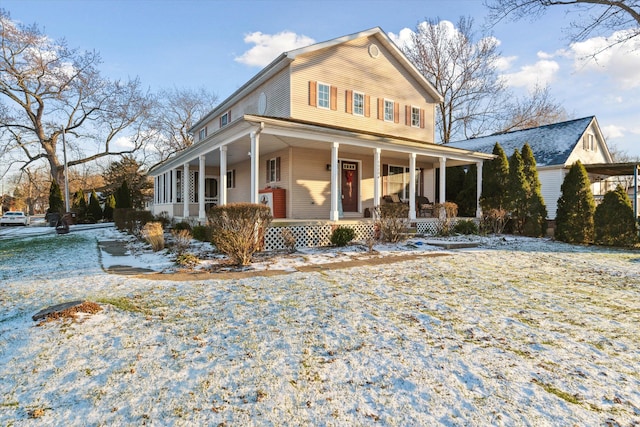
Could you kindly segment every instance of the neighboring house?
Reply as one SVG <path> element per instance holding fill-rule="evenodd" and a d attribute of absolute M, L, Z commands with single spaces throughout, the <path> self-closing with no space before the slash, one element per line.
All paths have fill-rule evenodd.
<path fill-rule="evenodd" d="M 495 144 L 499 143 L 508 158 L 512 155 L 515 149 L 521 150 L 525 143 L 529 143 L 536 160 L 542 195 L 546 205 L 549 219 L 555 219 L 558 199 L 561 194 L 561 188 L 564 178 L 572 164 L 579 160 L 586 165 L 592 164 L 613 163 L 612 157 L 600 129 L 595 116 L 583 118 L 532 128 L 449 143 L 448 146 L 492 154 Z M 590 174 L 593 194 L 600 194 L 602 186 L 597 176 Z"/>
<path fill-rule="evenodd" d="M 477 163 L 480 177 L 482 162 L 493 156 L 435 143 L 434 112 L 442 98 L 379 27 L 284 53 L 193 126 L 194 144 L 151 170 L 149 174 L 154 178 L 154 214 L 165 212 L 177 219 L 206 219 L 206 211 L 210 206 L 238 202 L 269 203 L 275 218 L 334 221 L 367 217 L 386 195 L 396 194 L 411 206 L 409 217 L 416 218 L 415 196 L 425 196 L 434 201 L 437 169 L 439 177 L 440 194 L 445 194 L 444 167 Z"/>

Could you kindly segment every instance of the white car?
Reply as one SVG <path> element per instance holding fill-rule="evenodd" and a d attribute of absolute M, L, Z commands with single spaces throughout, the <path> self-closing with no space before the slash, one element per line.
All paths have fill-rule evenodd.
<path fill-rule="evenodd" d="M 0 226 L 15 225 L 21 225 L 26 226 L 28 223 L 28 217 L 22 212 L 14 211 L 5 212 L 0 219 Z"/>

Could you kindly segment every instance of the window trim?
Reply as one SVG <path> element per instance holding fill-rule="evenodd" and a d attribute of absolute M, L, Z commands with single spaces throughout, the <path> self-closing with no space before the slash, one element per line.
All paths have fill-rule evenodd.
<path fill-rule="evenodd" d="M 365 116 L 365 94 L 362 92 L 357 91 L 353 91 L 352 100 L 352 114 L 356 116 L 363 117 Z M 356 103 L 356 97 L 360 97 L 361 104 L 360 105 L 361 112 L 357 112 Z"/>
<path fill-rule="evenodd" d="M 207 126 L 206 126 L 199 130 L 199 141 L 200 141 L 206 138 L 208 133 Z"/>
<path fill-rule="evenodd" d="M 267 159 L 266 172 L 266 184 L 268 185 L 273 183 L 280 182 L 281 178 L 281 161 L 279 156 L 273 158 Z M 275 180 L 271 179 L 275 177 Z"/>
<path fill-rule="evenodd" d="M 232 189 L 236 187 L 236 178 L 235 169 L 229 169 L 231 170 L 227 170 L 226 174 L 227 174 L 226 184 L 226 188 L 228 189 Z"/>
<path fill-rule="evenodd" d="M 422 127 L 421 124 L 422 124 L 421 119 L 421 108 L 412 105 L 410 108 L 411 117 L 410 119 L 410 123 L 411 127 L 418 128 Z M 414 120 L 414 118 L 417 118 L 417 124 Z"/>
<path fill-rule="evenodd" d="M 230 110 L 228 110 L 220 116 L 219 120 L 220 124 L 220 128 L 221 128 L 228 125 L 230 123 L 231 119 L 231 117 Z"/>
<path fill-rule="evenodd" d="M 391 100 L 385 98 L 383 101 L 383 120 L 386 122 L 394 122 L 395 114 L 395 101 Z M 387 115 L 388 111 L 388 106 L 390 106 L 390 117 L 389 119 Z"/>
<path fill-rule="evenodd" d="M 316 102 L 316 107 L 329 110 L 331 107 L 331 85 L 317 81 Z M 321 98 L 322 90 L 326 86 L 326 100 Z M 322 103 L 326 101 L 326 106 Z"/>

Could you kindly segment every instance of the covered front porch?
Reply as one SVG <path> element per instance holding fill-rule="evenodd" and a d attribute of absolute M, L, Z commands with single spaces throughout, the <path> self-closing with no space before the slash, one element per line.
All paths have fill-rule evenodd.
<path fill-rule="evenodd" d="M 245 116 L 200 141 L 150 172 L 154 179 L 154 214 L 166 213 L 177 220 L 197 220 L 204 224 L 209 206 L 237 202 L 270 203 L 275 219 L 336 221 L 371 217 L 386 195 L 396 195 L 400 201 L 409 205 L 409 219 L 416 220 L 424 210 L 420 204 L 427 198 L 431 202 L 445 203 L 446 189 L 446 167 L 476 164 L 478 195 L 482 185 L 482 162 L 494 156 L 444 146 L 394 138 L 390 136 L 356 132 L 297 121 L 254 116 Z M 478 203 L 475 216 L 482 215 Z"/>

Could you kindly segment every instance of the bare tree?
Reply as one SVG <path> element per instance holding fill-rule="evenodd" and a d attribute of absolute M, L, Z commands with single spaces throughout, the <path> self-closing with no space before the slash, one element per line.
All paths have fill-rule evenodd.
<path fill-rule="evenodd" d="M 603 30 L 617 32 L 616 37 L 607 47 L 622 43 L 640 35 L 640 1 L 632 0 L 484 0 L 485 5 L 490 9 L 490 19 L 494 24 L 508 17 L 515 19 L 536 19 L 542 17 L 548 8 L 552 6 L 564 6 L 568 11 L 576 17 L 569 23 L 569 37 L 571 41 L 582 41 L 596 35 L 604 35 Z"/>
<path fill-rule="evenodd" d="M 428 20 L 418 25 L 412 35 L 411 43 L 403 48 L 405 54 L 417 68 L 436 88 L 444 96 L 444 102 L 437 107 L 436 123 L 442 143 L 477 136 L 495 128 L 498 117 L 499 106 L 503 103 L 502 95 L 505 91 L 505 85 L 498 77 L 497 69 L 498 49 L 498 41 L 491 37 L 483 37 L 474 42 L 473 19 L 461 17 L 456 29 L 446 21 Z"/>
<path fill-rule="evenodd" d="M 204 88 L 194 89 L 182 89 L 174 88 L 163 90 L 159 93 L 155 107 L 154 116 L 155 128 L 158 132 L 155 147 L 159 154 L 159 161 L 165 160 L 172 155 L 192 145 L 194 137 L 187 132 L 199 119 L 212 110 L 218 100 L 218 96 Z"/>
<path fill-rule="evenodd" d="M 124 82 L 107 80 L 101 76 L 97 68 L 101 62 L 99 54 L 95 52 L 81 52 L 67 47 L 66 40 L 54 41 L 42 33 L 36 25 L 26 26 L 13 22 L 6 11 L 0 10 L 0 134 L 0 152 L 10 154 L 10 161 L 19 163 L 22 170 L 43 159 L 48 164 L 51 177 L 62 185 L 64 173 L 64 163 L 61 159 L 60 146 L 64 130 L 68 148 L 75 155 L 67 161 L 68 167 L 87 163 L 110 156 L 134 153 L 146 144 L 152 136 L 146 127 L 151 105 L 151 97 L 141 89 L 140 81 L 134 78 Z M 126 139 L 127 147 L 117 148 L 117 139 Z"/>
<path fill-rule="evenodd" d="M 504 111 L 504 119 L 500 127 L 499 132 L 507 132 L 541 126 L 567 120 L 568 116 L 566 110 L 551 97 L 548 87 L 536 86 L 526 97 L 516 98 L 512 101 L 508 102 Z"/>

